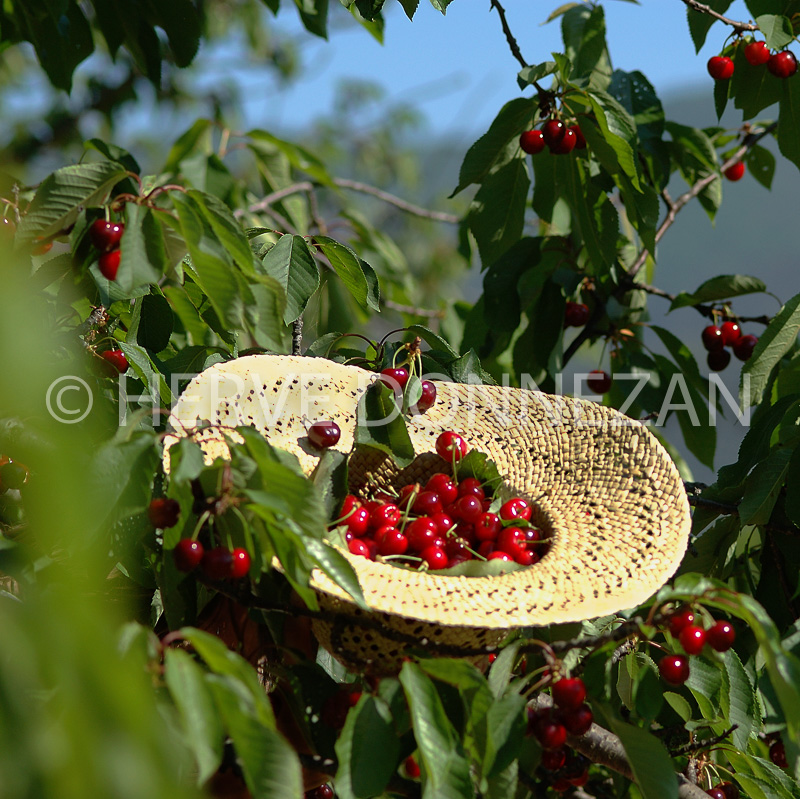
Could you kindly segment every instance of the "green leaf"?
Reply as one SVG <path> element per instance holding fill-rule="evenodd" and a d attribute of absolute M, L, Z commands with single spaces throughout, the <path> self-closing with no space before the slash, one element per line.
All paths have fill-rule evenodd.
<path fill-rule="evenodd" d="M 690 7 L 687 7 L 687 16 L 691 38 L 698 53 L 702 49 L 707 34 L 715 20 L 711 15 L 694 10 Z M 711 0 L 707 4 L 713 11 L 722 14 L 726 11 L 732 0 Z"/>
<path fill-rule="evenodd" d="M 785 511 L 789 518 L 795 525 L 800 526 L 800 481 L 792 479 L 788 481 L 786 488 Z M 793 475 L 800 474 L 800 447 L 797 447 L 793 450 L 789 465 L 789 473 Z"/>
<path fill-rule="evenodd" d="M 318 268 L 305 240 L 301 236 L 286 234 L 267 252 L 262 261 L 263 266 L 267 273 L 277 281 L 286 293 L 287 301 L 284 316 L 284 323 L 290 324 L 300 317 L 308 302 L 319 286 L 320 280 Z"/>
<path fill-rule="evenodd" d="M 663 745 L 652 735 L 648 732 L 613 718 L 609 719 L 612 731 L 619 737 L 628 759 L 637 785 L 644 799 L 678 799 L 678 784 L 672 760 Z"/>
<path fill-rule="evenodd" d="M 740 396 L 743 404 L 753 406 L 761 402 L 772 370 L 795 343 L 800 329 L 800 293 L 788 301 L 772 320 L 760 337 L 751 357 L 743 366 L 740 381 Z"/>
<path fill-rule="evenodd" d="M 168 648 L 164 655 L 165 667 L 164 676 L 167 687 L 181 715 L 184 737 L 195 758 L 198 770 L 197 777 L 198 784 L 202 784 L 216 772 L 222 761 L 224 738 L 222 722 L 215 705 L 213 696 L 204 679 L 204 671 L 189 654 L 180 649 Z"/>
<path fill-rule="evenodd" d="M 253 144 L 275 148 L 286 157 L 292 166 L 308 175 L 318 182 L 332 188 L 334 183 L 323 162 L 307 149 L 292 142 L 281 139 L 263 130 L 248 131 L 247 137 L 252 140 Z M 327 0 L 296 0 L 297 4 L 302 3 L 308 6 L 313 6 L 315 2 L 320 8 L 324 5 L 327 9 Z"/>
<path fill-rule="evenodd" d="M 131 367 L 137 376 L 144 383 L 148 390 L 150 403 L 156 408 L 160 406 L 170 408 L 175 399 L 163 375 L 158 369 L 147 351 L 138 344 L 123 342 L 118 345 L 125 355 Z"/>
<path fill-rule="evenodd" d="M 780 110 L 778 129 L 778 143 L 780 152 L 800 169 L 800 139 L 792 134 L 792 130 L 798 130 L 800 123 L 800 81 L 792 80 L 780 80 L 781 87 Z"/>
<path fill-rule="evenodd" d="M 764 37 L 768 48 L 772 50 L 781 50 L 793 41 L 794 37 L 793 33 L 791 20 L 784 16 L 776 14 L 765 14 L 760 16 L 756 17 L 755 21 Z"/>
<path fill-rule="evenodd" d="M 507 103 L 503 106 L 487 132 L 478 139 L 468 150 L 461 166 L 458 185 L 449 197 L 454 196 L 472 183 L 482 183 L 494 165 L 506 152 L 509 142 L 516 139 L 532 123 L 534 108 L 530 99 L 518 98 Z"/>
<path fill-rule="evenodd" d="M 409 465 L 415 457 L 414 449 L 404 421 L 394 399 L 393 391 L 382 383 L 376 382 L 366 391 L 359 404 L 358 422 L 355 435 L 355 444 L 380 450 L 390 455 L 399 466 L 404 467 Z"/>
<path fill-rule="evenodd" d="M 547 61 L 540 64 L 524 67 L 518 74 L 518 83 L 522 89 L 539 81 L 543 78 L 557 71 L 557 65 L 555 61 Z"/>
<path fill-rule="evenodd" d="M 131 292 L 143 285 L 157 283 L 169 266 L 166 251 L 162 226 L 149 209 L 134 203 L 128 203 L 125 207 L 125 229 L 120 246 L 121 257 L 119 270 L 116 281 L 116 287 L 126 296 L 130 296 Z"/>
<path fill-rule="evenodd" d="M 469 766 L 457 733 L 447 716 L 438 693 L 431 679 L 425 675 L 418 665 L 411 662 L 404 662 L 399 678 L 405 692 L 411 716 L 413 731 L 420 754 L 421 766 L 423 770 L 423 799 L 461 799 L 474 795 Z"/>
<path fill-rule="evenodd" d="M 453 0 L 430 0 L 431 4 L 435 9 L 439 11 L 444 15 L 449 5 Z"/>
<path fill-rule="evenodd" d="M 230 676 L 220 674 L 207 677 L 207 681 L 216 699 L 219 710 L 232 741 L 248 788 L 255 799 L 296 799 L 303 794 L 302 769 L 295 749 L 270 725 L 264 724 L 256 713 L 249 692 L 242 690 L 242 685 Z"/>
<path fill-rule="evenodd" d="M 738 725 L 732 734 L 732 739 L 735 746 L 742 751 L 747 751 L 750 736 L 760 718 L 754 687 L 738 656 L 734 650 L 730 649 L 725 654 L 725 667 L 721 695 L 721 709 L 730 726 Z"/>
<path fill-rule="evenodd" d="M 173 319 L 172 310 L 166 298 L 158 293 L 143 296 L 137 303 L 139 314 L 138 326 L 136 332 L 136 341 L 142 347 L 153 352 L 158 353 L 167 348 L 173 329 Z"/>
<path fill-rule="evenodd" d="M 669 691 L 664 691 L 664 698 L 672 708 L 684 721 L 688 721 L 692 718 L 693 712 L 690 704 L 682 695 Z"/>
<path fill-rule="evenodd" d="M 70 93 L 72 86 L 72 76 L 75 69 L 82 61 L 90 56 L 94 50 L 91 29 L 77 2 L 53 3 L 48 0 L 25 0 L 5 9 L 4 15 L 12 15 L 20 36 L 32 44 L 41 65 L 54 87 Z M 8 33 L 4 30 L 3 40 L 7 41 Z M 9 26 L 6 18 L 3 27 Z"/>
<path fill-rule="evenodd" d="M 210 226 L 218 240 L 235 262 L 245 274 L 254 274 L 254 256 L 248 240 L 241 226 L 236 220 L 228 207 L 213 195 L 197 190 L 191 190 L 186 193 L 195 201 L 195 209 L 203 216 Z"/>
<path fill-rule="evenodd" d="M 334 547 L 326 543 L 313 538 L 306 538 L 305 543 L 307 552 L 316 562 L 321 570 L 339 586 L 345 590 L 359 607 L 366 611 L 370 609 L 365 600 L 356 574 L 350 562 Z"/>
<path fill-rule="evenodd" d="M 246 295 L 241 277 L 234 267 L 231 257 L 216 236 L 211 226 L 205 219 L 194 200 L 186 194 L 175 192 L 172 198 L 178 214 L 182 232 L 191 256 L 194 279 L 208 298 L 222 325 L 229 330 L 240 328 L 244 301 Z"/>
<path fill-rule="evenodd" d="M 400 3 L 409 20 L 413 20 L 413 17 L 417 9 L 419 4 L 419 0 L 398 0 Z"/>
<path fill-rule="evenodd" d="M 591 76 L 591 85 L 604 89 L 610 81 L 611 66 L 605 39 L 605 19 L 603 7 L 581 5 L 571 8 L 563 14 L 561 26 L 566 55 L 572 66 L 571 78 L 576 79 Z"/>
<path fill-rule="evenodd" d="M 608 92 L 612 96 L 624 107 L 633 118 L 637 129 L 637 133 L 640 140 L 651 139 L 661 139 L 665 128 L 665 117 L 663 107 L 652 85 L 640 71 L 627 72 L 620 70 L 614 70 Z"/>
<path fill-rule="evenodd" d="M 751 175 L 762 185 L 769 190 L 771 186 L 775 171 L 776 165 L 776 160 L 774 155 L 771 151 L 760 145 L 753 145 L 746 155 L 744 160 Z"/>
<path fill-rule="evenodd" d="M 380 310 L 378 296 L 373 292 L 363 269 L 365 263 L 348 247 L 326 236 L 314 236 L 314 243 L 318 245 L 345 286 L 364 310 Z"/>
<path fill-rule="evenodd" d="M 113 187 L 127 176 L 126 170 L 118 163 L 111 161 L 104 161 L 64 167 L 49 175 L 40 185 L 25 216 L 21 220 L 17 233 L 18 239 L 31 243 L 36 237 L 47 237 L 66 230 L 74 224 L 83 208 L 95 206 L 103 202 Z"/>
<path fill-rule="evenodd" d="M 788 449 L 777 449 L 755 467 L 747 481 L 744 495 L 739 506 L 739 514 L 742 525 L 751 524 L 765 524 L 769 521 L 773 508 L 787 476 L 792 450 Z"/>
<path fill-rule="evenodd" d="M 746 275 L 720 275 L 706 281 L 702 284 L 692 293 L 680 292 L 671 304 L 670 311 L 683 307 L 692 306 L 703 303 L 712 302 L 752 293 L 763 292 L 767 290 L 766 284 L 759 278 Z"/>
<path fill-rule="evenodd" d="M 476 240 L 482 261 L 487 266 L 498 258 L 521 237 L 530 182 L 527 165 L 516 143 L 507 147 L 505 155 L 511 157 L 494 169 L 485 177 L 471 204 L 467 219 L 468 225 Z"/>
<path fill-rule="evenodd" d="M 152 15 L 154 22 L 167 34 L 170 48 L 177 66 L 183 68 L 189 66 L 197 53 L 200 44 L 202 12 L 191 0 L 171 0 L 167 3 L 160 3 L 155 0 L 148 0 L 147 5 Z"/>
<path fill-rule="evenodd" d="M 237 692 L 251 705 L 250 713 L 257 722 L 265 727 L 275 728 L 275 719 L 270 702 L 260 683 L 255 669 L 241 656 L 230 650 L 220 638 L 204 631 L 190 627 L 184 627 L 179 630 L 179 636 L 188 642 L 214 674 L 229 678 L 241 687 Z"/>
<path fill-rule="evenodd" d="M 364 693 L 356 706 L 347 716 L 344 727 L 336 743 L 336 750 L 339 766 L 335 780 L 338 794 L 343 794 L 343 798 L 368 799 L 382 794 L 389 780 L 395 772 L 400 758 L 400 742 L 389 707 L 383 699 Z"/>
<path fill-rule="evenodd" d="M 635 188 L 639 190 L 639 178 L 636 157 L 637 132 L 634 120 L 621 103 L 609 94 L 595 90 L 587 92 L 590 102 L 600 128 L 606 141 L 616 153 L 621 169 L 629 177 Z"/>

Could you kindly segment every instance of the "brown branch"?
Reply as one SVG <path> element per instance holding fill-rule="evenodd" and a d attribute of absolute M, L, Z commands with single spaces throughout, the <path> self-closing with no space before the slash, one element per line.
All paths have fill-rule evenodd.
<path fill-rule="evenodd" d="M 606 767 L 632 781 L 636 781 L 631 766 L 619 737 L 594 722 L 589 731 L 582 736 L 568 735 L 567 742 L 569 746 L 595 763 Z M 679 799 L 708 799 L 704 790 L 690 782 L 682 774 L 676 773 L 676 778 L 679 784 L 678 793 Z M 552 707 L 552 698 L 540 693 L 534 701 L 536 707 L 545 708 Z"/>
<path fill-rule="evenodd" d="M 671 294 L 657 287 L 648 284 L 636 283 L 635 289 L 640 290 L 652 295 L 661 297 L 672 302 L 677 298 L 677 295 Z M 715 306 L 706 304 L 696 304 L 696 305 L 686 307 L 692 307 L 702 315 L 709 318 L 713 319 L 718 310 Z M 735 316 L 735 319 L 740 322 L 746 322 L 757 323 L 767 325 L 772 321 L 770 316 L 763 315 L 754 317 Z"/>
<path fill-rule="evenodd" d="M 689 190 L 673 201 L 665 191 L 661 193 L 667 205 L 667 215 L 656 232 L 655 237 L 656 244 L 662 238 L 664 234 L 674 222 L 679 211 L 706 188 L 715 180 L 720 179 L 720 175 L 716 171 L 708 174 L 691 186 Z M 750 133 L 746 136 L 738 150 L 726 161 L 720 166 L 720 172 L 723 172 L 735 164 L 741 161 L 745 154 L 763 138 L 777 128 L 777 121 L 757 133 Z M 626 289 L 635 288 L 635 284 L 633 280 L 646 262 L 650 252 L 644 247 L 628 272 L 627 278 L 623 283 Z"/>
<path fill-rule="evenodd" d="M 520 63 L 523 68 L 527 67 L 528 65 L 523 56 L 516 40 L 511 31 L 507 21 L 505 10 L 497 0 L 490 0 L 490 7 L 497 10 L 501 23 L 502 28 L 510 50 L 515 59 Z M 537 85 L 537 90 L 541 91 Z"/>
<path fill-rule="evenodd" d="M 682 0 L 689 8 L 699 13 L 707 14 L 717 20 L 734 28 L 735 32 L 740 33 L 747 31 L 753 32 L 759 30 L 758 25 L 730 19 L 717 12 L 707 5 L 701 3 L 696 0 Z"/>
<path fill-rule="evenodd" d="M 402 199 L 392 194 L 364 183 L 343 178 L 334 178 L 333 182 L 337 187 L 373 196 L 408 213 L 419 217 L 450 224 L 457 224 L 461 221 L 458 216 L 444 212 L 426 209 Z M 256 213 L 268 211 L 272 205 L 291 195 L 304 192 L 312 195 L 316 185 L 308 181 L 301 181 L 271 193 L 245 209 L 237 210 L 234 215 L 239 217 L 246 213 Z"/>
<path fill-rule="evenodd" d="M 734 724 L 727 730 L 721 734 L 708 739 L 700 740 L 691 742 L 678 747 L 671 748 L 669 751 L 671 756 L 675 757 L 683 755 L 688 755 L 696 752 L 709 750 L 712 747 L 722 742 L 738 728 L 738 724 Z"/>
<path fill-rule="evenodd" d="M 292 355 L 300 355 L 302 352 L 302 340 L 303 320 L 302 315 L 292 323 Z"/>

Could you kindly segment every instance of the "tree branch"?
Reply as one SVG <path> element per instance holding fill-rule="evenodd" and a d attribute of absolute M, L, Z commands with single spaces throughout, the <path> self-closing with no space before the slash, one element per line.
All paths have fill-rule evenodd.
<path fill-rule="evenodd" d="M 403 313 L 429 318 L 435 318 L 442 319 L 447 315 L 444 311 L 438 310 L 425 309 L 399 303 L 389 300 L 381 300 L 381 304 L 390 309 Z"/>
<path fill-rule="evenodd" d="M 513 55 L 523 68 L 527 67 L 528 65 L 521 53 L 520 49 L 516 40 L 511 31 L 507 21 L 505 10 L 498 0 L 490 0 L 490 6 L 497 10 L 501 23 L 502 28 L 510 50 Z M 541 91 L 537 85 L 536 89 Z"/>
<path fill-rule="evenodd" d="M 342 178 L 334 178 L 333 182 L 337 187 L 373 196 L 405 212 L 419 217 L 450 224 L 457 224 L 461 221 L 458 216 L 444 212 L 426 209 L 402 199 L 390 193 L 361 182 Z M 247 208 L 235 211 L 235 216 L 240 217 L 246 213 L 256 213 L 268 211 L 272 205 L 294 194 L 305 192 L 311 195 L 318 186 L 308 181 L 301 181 L 271 193 Z"/>
<path fill-rule="evenodd" d="M 652 295 L 661 297 L 672 302 L 676 299 L 677 295 L 671 294 L 657 287 L 648 284 L 636 283 L 635 288 Z M 771 317 L 764 315 L 753 317 L 736 316 L 737 321 L 742 322 L 749 322 L 767 325 L 771 322 Z M 693 308 L 702 315 L 714 319 L 715 309 L 714 305 L 702 304 L 696 304 L 698 305 L 688 306 Z"/>
<path fill-rule="evenodd" d="M 696 0 L 681 0 L 691 9 L 700 13 L 706 14 L 734 28 L 735 31 L 739 33 L 746 31 L 755 31 L 759 30 L 758 25 L 751 23 L 747 23 L 730 19 L 717 12 L 707 5 L 701 3 Z"/>

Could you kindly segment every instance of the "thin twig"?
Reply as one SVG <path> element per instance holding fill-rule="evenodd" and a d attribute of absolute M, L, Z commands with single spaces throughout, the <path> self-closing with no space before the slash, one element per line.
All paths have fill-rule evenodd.
<path fill-rule="evenodd" d="M 500 18 L 502 28 L 510 50 L 515 59 L 520 63 L 523 68 L 527 67 L 528 65 L 523 56 L 516 40 L 511 31 L 507 21 L 505 10 L 497 0 L 490 0 L 490 7 L 496 9 Z"/>
<path fill-rule="evenodd" d="M 303 319 L 301 314 L 292 324 L 292 355 L 301 355 L 302 351 L 302 341 Z"/>
<path fill-rule="evenodd" d="M 753 32 L 759 30 L 758 25 L 734 20 L 726 17 L 714 10 L 710 7 L 695 0 L 681 0 L 691 9 L 700 13 L 706 14 L 734 28 L 737 33 L 748 31 Z"/>
<path fill-rule="evenodd" d="M 461 221 L 458 216 L 444 212 L 426 209 L 402 199 L 390 193 L 361 182 L 342 178 L 334 178 L 333 182 L 337 187 L 351 190 L 373 196 L 408 213 L 419 217 L 450 224 L 457 224 Z M 256 213 L 268 211 L 272 205 L 289 196 L 299 193 L 312 193 L 316 185 L 308 181 L 301 181 L 271 193 L 246 209 L 241 209 L 235 212 L 235 216 L 241 216 L 245 213 Z"/>
<path fill-rule="evenodd" d="M 670 755 L 674 757 L 678 756 L 691 754 L 695 752 L 708 750 L 712 747 L 722 742 L 738 728 L 739 724 L 734 724 L 727 730 L 721 734 L 708 739 L 693 741 L 674 748 L 670 748 Z"/>
<path fill-rule="evenodd" d="M 652 295 L 661 297 L 672 302 L 677 298 L 677 295 L 669 293 L 657 287 L 641 283 L 636 283 L 635 288 Z M 696 304 L 696 305 L 686 307 L 692 307 L 702 315 L 709 318 L 713 318 L 720 311 L 715 306 L 706 304 Z M 735 316 L 736 320 L 740 322 L 746 322 L 757 323 L 767 325 L 772 321 L 770 316 L 765 315 L 754 317 Z"/>

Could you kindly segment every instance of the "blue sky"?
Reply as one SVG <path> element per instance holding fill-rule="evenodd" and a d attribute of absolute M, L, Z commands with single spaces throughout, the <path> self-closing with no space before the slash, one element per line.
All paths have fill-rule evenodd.
<path fill-rule="evenodd" d="M 445 133 L 462 130 L 477 132 L 486 129 L 502 103 L 520 95 L 515 79 L 518 66 L 507 46 L 498 17 L 487 0 L 453 0 L 445 17 L 423 0 L 412 22 L 407 19 L 396 0 L 388 0 L 384 45 L 379 44 L 361 28 L 332 31 L 330 41 L 305 41 L 302 57 L 307 71 L 303 80 L 280 96 L 271 94 L 267 104 L 261 94 L 251 95 L 244 108 L 248 124 L 302 126 L 328 109 L 333 86 L 342 78 L 372 79 L 383 86 L 391 99 L 411 103 L 425 115 L 430 133 Z M 719 23 L 711 30 L 705 47 L 697 56 L 689 35 L 684 4 L 678 0 L 644 0 L 639 4 L 617 0 L 604 2 L 609 44 L 615 67 L 627 70 L 639 69 L 651 80 L 660 96 L 694 87 L 712 89 L 705 65 L 708 58 L 718 52 L 731 29 Z M 509 22 L 527 62 L 535 63 L 549 59 L 552 51 L 561 50 L 560 21 L 542 24 L 559 0 L 504 0 Z M 290 2 L 276 20 L 282 30 L 298 32 L 300 27 Z M 737 19 L 749 19 L 743 0 L 736 0 L 726 14 Z M 254 73 L 244 83 L 251 84 L 260 79 Z"/>

